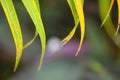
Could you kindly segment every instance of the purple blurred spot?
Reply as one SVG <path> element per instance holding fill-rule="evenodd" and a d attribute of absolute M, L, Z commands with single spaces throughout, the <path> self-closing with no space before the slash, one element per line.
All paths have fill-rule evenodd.
<path fill-rule="evenodd" d="M 48 61 L 61 57 L 67 56 L 70 57 L 75 57 L 75 54 L 77 50 L 79 45 L 79 41 L 75 40 L 72 40 L 65 45 L 63 46 L 61 46 L 60 41 L 61 40 L 55 37 L 51 38 L 50 40 L 48 40 L 46 53 L 45 56 L 45 60 L 44 58 L 45 62 Z M 82 55 L 88 51 L 89 49 L 88 43 L 86 42 L 84 42 L 80 52 L 79 53 L 78 57 Z"/>

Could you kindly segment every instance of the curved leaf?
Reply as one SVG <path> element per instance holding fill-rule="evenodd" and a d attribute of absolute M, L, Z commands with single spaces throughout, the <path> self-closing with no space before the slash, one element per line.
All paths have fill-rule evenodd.
<path fill-rule="evenodd" d="M 120 47 L 120 34 L 117 34 L 117 36 L 115 36 L 116 29 L 112 21 L 111 14 L 110 12 L 109 15 L 104 24 L 103 24 L 106 31 L 110 38 L 114 41 L 116 45 Z M 100 19 L 103 21 L 105 18 L 109 9 L 111 0 L 99 0 L 98 4 L 99 2 L 99 9 Z"/>
<path fill-rule="evenodd" d="M 23 48 L 27 48 L 28 47 L 33 43 L 36 38 L 38 34 L 37 30 L 36 29 L 34 37 L 26 44 L 25 44 Z M 39 11 L 40 11 L 40 9 L 39 0 L 33 0 L 35 1 Z M 41 15 L 41 14 L 40 13 L 40 15 Z"/>
<path fill-rule="evenodd" d="M 38 9 L 38 5 L 37 7 L 36 2 L 35 0 L 22 0 L 22 1 L 30 16 L 35 25 L 35 26 L 40 38 L 42 47 L 42 52 L 40 61 L 39 70 L 41 68 L 43 61 L 46 47 L 46 37 L 44 28 L 43 24 L 40 13 Z"/>
<path fill-rule="evenodd" d="M 103 25 L 106 21 L 111 11 L 115 0 L 111 0 L 110 6 L 106 15 L 106 16 L 103 21 L 101 25 L 102 28 Z"/>
<path fill-rule="evenodd" d="M 28 43 L 23 46 L 23 49 L 27 48 L 29 46 L 33 43 L 36 38 L 38 34 L 37 30 L 36 32 L 35 30 L 35 35 L 34 36 Z"/>
<path fill-rule="evenodd" d="M 70 40 L 73 36 L 74 35 L 77 28 L 79 21 L 78 22 L 78 23 L 76 23 L 72 30 L 70 32 L 67 37 L 64 38 L 61 42 L 62 45 L 65 45 L 69 40 L 70 42 Z"/>
<path fill-rule="evenodd" d="M 75 55 L 76 56 L 77 56 L 80 50 L 84 39 L 85 31 L 85 22 L 83 9 L 82 2 L 82 0 L 74 0 L 76 8 L 78 15 L 80 23 L 81 37 L 80 43 L 77 51 Z"/>
<path fill-rule="evenodd" d="M 75 4 L 73 0 L 67 0 L 68 3 L 72 13 L 74 19 L 75 25 L 68 35 L 68 36 L 64 38 L 61 42 L 62 45 L 65 45 L 69 40 L 70 42 L 70 40 L 74 35 L 79 23 L 79 19 L 78 14 L 76 9 Z M 84 4 L 84 0 L 82 0 L 82 4 Z"/>
<path fill-rule="evenodd" d="M 62 45 L 65 45 L 73 36 L 74 35 L 77 28 L 79 22 L 80 22 L 81 36 L 81 40 L 77 51 L 75 55 L 77 56 L 81 48 L 83 41 L 85 30 L 85 24 L 84 19 L 83 6 L 82 8 L 84 1 L 85 0 L 75 0 L 77 1 L 73 0 L 67 0 L 67 1 L 72 12 L 72 14 L 74 18 L 75 26 L 74 27 L 70 32 L 67 37 L 66 37 L 61 41 Z"/>
<path fill-rule="evenodd" d="M 21 30 L 17 15 L 13 4 L 12 0 L 1 0 L 1 2 L 2 6 L 7 18 L 8 22 L 10 26 L 11 31 L 13 36 L 16 47 L 16 58 L 14 70 L 15 72 L 18 66 L 22 55 L 23 47 L 23 42 Z"/>
<path fill-rule="evenodd" d="M 117 30 L 115 34 L 116 35 L 117 35 L 120 27 L 120 0 L 117 0 L 118 8 L 118 25 Z"/>
<path fill-rule="evenodd" d="M 67 0 L 67 1 L 72 12 L 72 14 L 74 18 L 75 25 L 68 35 L 68 36 L 64 38 L 61 42 L 62 45 L 65 45 L 73 36 L 74 35 L 79 22 L 79 18 L 77 13 L 75 5 L 73 0 Z"/>

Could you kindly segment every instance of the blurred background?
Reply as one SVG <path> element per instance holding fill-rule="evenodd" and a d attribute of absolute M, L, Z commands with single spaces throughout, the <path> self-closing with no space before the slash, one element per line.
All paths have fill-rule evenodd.
<path fill-rule="evenodd" d="M 73 17 L 72 15 L 69 7 L 66 0 L 40 0 L 41 11 L 42 17 L 46 32 L 47 38 L 47 47 L 44 62 L 42 69 L 38 72 L 38 68 L 41 52 L 41 47 L 39 37 L 37 37 L 33 44 L 27 48 L 25 49 L 24 49 L 22 58 L 18 68 L 16 72 L 13 72 L 13 69 L 15 61 L 15 46 L 13 40 L 8 23 L 7 22 L 5 15 L 1 6 L 0 7 L 0 80 L 119 80 L 120 78 L 120 53 L 119 48 L 110 37 L 109 37 L 104 28 L 100 28 L 101 22 L 99 15 L 98 0 L 85 0 L 84 8 L 86 25 L 86 32 L 84 42 L 81 50 L 78 56 L 76 57 L 75 58 L 75 53 L 78 47 L 80 36 L 80 32 L 79 27 L 77 30 L 75 35 L 69 43 L 62 47 L 60 45 L 60 41 L 67 36 L 69 32 L 70 32 L 74 25 Z M 21 0 L 13 0 L 20 22 L 23 34 L 24 44 L 25 44 L 30 40 L 31 40 L 34 35 L 35 29 L 34 25 L 31 20 L 22 3 Z M 115 24 L 117 21 L 117 17 L 115 12 L 117 12 L 117 8 L 116 3 L 113 8 L 113 17 Z"/>

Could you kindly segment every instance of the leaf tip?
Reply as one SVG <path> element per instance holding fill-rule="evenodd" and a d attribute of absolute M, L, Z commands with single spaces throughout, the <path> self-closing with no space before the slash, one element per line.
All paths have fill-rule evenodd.
<path fill-rule="evenodd" d="M 81 49 L 81 44 L 77 51 L 75 55 L 75 56 L 79 56 L 78 55 Z"/>
<path fill-rule="evenodd" d="M 118 23 L 117 31 L 116 29 L 115 36 L 117 36 L 120 26 Z"/>
<path fill-rule="evenodd" d="M 38 70 L 40 71 L 42 67 L 42 65 L 39 65 Z"/>

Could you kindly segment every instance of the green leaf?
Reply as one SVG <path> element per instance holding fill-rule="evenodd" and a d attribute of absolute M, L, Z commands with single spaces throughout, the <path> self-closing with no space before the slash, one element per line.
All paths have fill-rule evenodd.
<path fill-rule="evenodd" d="M 26 44 L 24 45 L 24 49 L 28 47 L 33 43 L 36 38 L 38 34 L 37 30 L 36 29 L 34 37 Z M 33 0 L 35 1 L 39 11 L 40 11 L 40 9 L 39 0 Z M 40 13 L 40 15 L 41 15 L 41 14 Z"/>
<path fill-rule="evenodd" d="M 18 66 L 22 55 L 23 47 L 23 42 L 21 30 L 17 15 L 13 4 L 12 0 L 1 0 L 1 3 L 6 16 L 9 24 L 10 26 L 11 31 L 13 36 L 16 47 L 16 58 L 14 70 L 15 72 Z"/>
<path fill-rule="evenodd" d="M 22 0 L 23 3 L 31 18 L 35 26 L 40 38 L 42 47 L 42 52 L 40 61 L 39 70 L 41 68 L 43 61 L 46 47 L 46 37 L 43 23 L 41 17 L 40 13 L 38 9 L 38 5 L 36 5 L 36 1 L 34 0 Z"/>
<path fill-rule="evenodd" d="M 73 36 L 74 35 L 79 22 L 79 18 L 77 13 L 75 5 L 73 0 L 67 0 L 67 1 L 72 12 L 72 14 L 74 18 L 75 25 L 68 35 L 68 36 L 64 38 L 61 42 L 62 45 L 65 45 Z"/>
<path fill-rule="evenodd" d="M 80 43 L 77 51 L 75 55 L 76 56 L 77 56 L 80 50 L 84 39 L 85 31 L 85 22 L 83 9 L 82 0 L 74 0 L 76 8 L 78 15 L 80 23 L 80 27 L 81 37 Z"/>
<path fill-rule="evenodd" d="M 100 17 L 102 21 L 104 20 L 108 12 L 110 5 L 110 1 L 112 0 L 99 0 L 98 4 L 99 2 L 99 11 Z M 104 24 L 104 27 L 108 34 L 111 38 L 114 36 L 115 28 L 113 22 L 112 23 L 111 13 L 109 13 L 109 15 L 107 19 Z"/>
<path fill-rule="evenodd" d="M 115 35 L 117 35 L 120 27 L 120 0 L 117 0 L 118 8 L 118 25 Z"/>
<path fill-rule="evenodd" d="M 74 19 L 75 25 L 68 35 L 61 41 L 61 44 L 64 45 L 69 41 L 71 40 L 71 39 L 74 35 L 79 23 L 79 19 L 78 14 L 76 9 L 75 4 L 73 0 L 67 0 L 68 3 L 72 13 Z M 84 4 L 84 0 L 82 0 L 82 6 Z"/>
<path fill-rule="evenodd" d="M 36 38 L 38 34 L 37 30 L 36 32 L 35 30 L 35 35 L 34 36 L 28 43 L 23 46 L 23 49 L 27 48 L 29 46 L 33 43 Z"/>
<path fill-rule="evenodd" d="M 106 31 L 109 36 L 115 43 L 119 48 L 120 46 L 120 34 L 116 34 L 118 35 L 116 36 L 115 37 L 116 29 L 112 21 L 111 14 L 110 12 L 109 15 L 104 24 L 103 25 Z M 98 0 L 99 5 L 99 9 L 100 19 L 103 21 L 105 18 L 107 14 L 110 7 L 111 0 Z"/>
<path fill-rule="evenodd" d="M 64 45 L 69 41 L 70 41 L 73 36 L 74 35 L 79 22 L 80 21 L 78 21 L 70 32 L 67 36 L 68 37 L 66 37 L 61 41 L 62 47 Z"/>
<path fill-rule="evenodd" d="M 110 6 L 107 13 L 106 12 L 106 16 L 103 21 L 101 25 L 101 28 L 106 21 L 111 11 L 115 0 L 111 0 Z"/>
<path fill-rule="evenodd" d="M 72 12 L 72 14 L 74 18 L 75 24 L 77 24 L 79 20 L 78 14 L 76 8 L 74 1 L 75 0 L 67 0 L 67 1 Z"/>
<path fill-rule="evenodd" d="M 77 1 L 73 0 L 67 0 L 68 3 L 72 12 L 72 14 L 74 18 L 75 26 L 74 27 L 70 32 L 66 38 L 61 41 L 62 45 L 65 45 L 73 36 L 74 35 L 79 22 L 80 22 L 80 28 L 81 32 L 80 30 L 81 34 L 81 38 L 79 46 L 77 51 L 75 55 L 77 56 L 81 48 L 83 42 L 85 31 L 85 23 L 83 10 L 83 6 L 84 0 L 75 0 Z"/>

